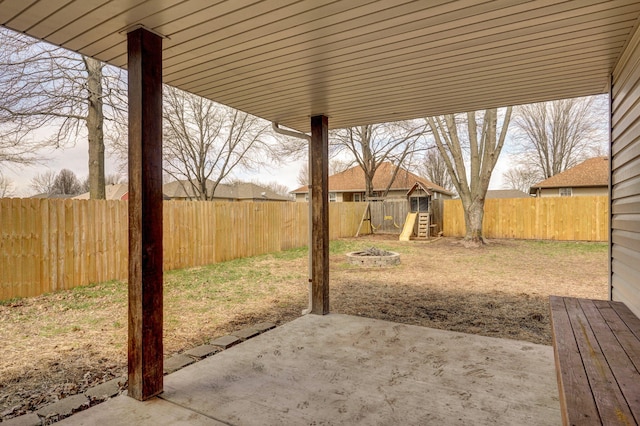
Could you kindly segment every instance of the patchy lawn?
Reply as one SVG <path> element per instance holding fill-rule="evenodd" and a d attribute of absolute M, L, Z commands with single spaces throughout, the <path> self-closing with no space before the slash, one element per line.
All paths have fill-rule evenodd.
<path fill-rule="evenodd" d="M 466 249 L 455 239 L 405 243 L 383 236 L 334 241 L 331 245 L 331 311 L 443 329 L 550 344 L 548 298 L 550 294 L 607 299 L 607 244 L 494 240 L 486 248 Z M 126 373 L 126 283 L 109 282 L 33 298 L 0 302 L 0 418 L 10 418 Z M 172 355 L 230 332 L 263 321 L 282 323 L 298 317 L 307 304 L 307 249 L 295 250 L 165 273 L 165 355 Z M 387 268 L 361 268 L 347 263 L 343 254 L 372 246 L 401 252 L 401 265 Z"/>

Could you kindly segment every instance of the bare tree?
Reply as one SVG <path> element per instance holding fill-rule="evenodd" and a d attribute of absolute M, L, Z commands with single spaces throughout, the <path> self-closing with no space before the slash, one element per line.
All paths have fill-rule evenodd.
<path fill-rule="evenodd" d="M 338 159 L 331 159 L 329 162 L 329 176 L 340 173 L 346 170 L 352 166 L 354 162 Z M 305 162 L 299 171 L 297 177 L 297 183 L 302 186 L 307 186 L 309 183 L 309 177 L 308 162 Z"/>
<path fill-rule="evenodd" d="M 32 178 L 30 184 L 31 188 L 35 190 L 36 194 L 51 194 L 74 195 L 82 193 L 84 189 L 82 183 L 73 171 L 67 169 L 63 169 L 57 174 L 51 170 L 38 174 Z"/>
<path fill-rule="evenodd" d="M 86 178 L 80 181 L 79 182 L 80 188 L 79 193 L 85 193 L 90 192 L 90 180 L 88 175 Z"/>
<path fill-rule="evenodd" d="M 353 160 L 350 161 L 337 158 L 334 158 L 329 161 L 329 175 L 334 175 L 343 172 L 353 166 Z"/>
<path fill-rule="evenodd" d="M 510 189 L 514 189 L 529 193 L 531 186 L 541 181 L 540 173 L 525 166 L 520 166 L 510 169 L 503 173 L 503 179 L 507 188 Z"/>
<path fill-rule="evenodd" d="M 484 243 L 482 231 L 485 198 L 492 172 L 496 164 L 504 143 L 511 116 L 512 110 L 509 106 L 504 113 L 500 134 L 497 133 L 498 121 L 498 109 L 488 109 L 478 116 L 473 112 L 468 112 L 465 117 L 453 115 L 427 118 L 427 122 L 432 131 L 436 145 L 446 165 L 453 184 L 459 195 L 463 205 L 466 229 L 465 240 L 478 244 Z M 469 171 L 465 165 L 466 160 L 469 164 Z"/>
<path fill-rule="evenodd" d="M 66 169 L 62 169 L 56 176 L 54 180 L 53 187 L 54 194 L 72 195 L 76 195 L 82 193 L 82 187 L 81 183 L 75 174 L 75 173 L 70 170 Z"/>
<path fill-rule="evenodd" d="M 15 190 L 15 186 L 12 180 L 1 174 L 0 175 L 0 198 L 5 198 L 14 197 L 16 194 Z"/>
<path fill-rule="evenodd" d="M 355 157 L 355 162 L 364 170 L 366 197 L 373 197 L 373 180 L 378 167 L 384 162 L 393 162 L 396 166 L 395 173 L 399 171 L 415 153 L 422 149 L 417 142 L 426 134 L 427 126 L 422 122 L 415 120 L 409 121 L 360 126 L 332 131 L 332 143 L 335 150 L 340 151 L 345 150 Z M 385 191 L 384 197 L 395 179 L 395 174 L 390 180 Z"/>
<path fill-rule="evenodd" d="M 121 72 L 111 67 L 105 75 L 105 66 L 100 62 L 39 41 L 7 29 L 0 29 L 0 45 L 4 46 L 0 52 L 0 162 L 28 164 L 40 159 L 39 151 L 44 147 L 64 147 L 72 144 L 80 138 L 87 136 L 89 143 L 89 167 L 92 198 L 104 198 L 104 137 L 103 124 L 105 120 L 103 109 L 105 103 L 111 120 L 122 119 L 124 108 L 122 101 L 126 92 Z M 48 134 L 43 135 L 43 129 L 52 129 Z"/>
<path fill-rule="evenodd" d="M 425 154 L 423 161 L 419 164 L 418 168 L 421 174 L 429 180 L 437 185 L 438 185 L 451 192 L 454 188 L 451 178 L 447 169 L 446 163 L 439 151 L 435 149 L 428 149 Z"/>
<path fill-rule="evenodd" d="M 125 177 L 118 173 L 112 173 L 114 174 L 109 174 L 105 176 L 105 184 L 108 185 L 114 185 L 126 183 L 126 181 Z"/>
<path fill-rule="evenodd" d="M 521 152 L 522 164 L 525 168 L 537 172 L 541 179 L 546 179 L 574 166 L 596 152 L 601 152 L 603 143 L 606 139 L 606 126 L 607 120 L 601 117 L 607 117 L 602 98 L 588 97 L 582 98 L 567 99 L 519 106 L 515 109 L 514 118 L 514 138 Z"/>
<path fill-rule="evenodd" d="M 48 170 L 48 171 L 36 174 L 30 181 L 30 187 L 34 190 L 36 194 L 53 194 L 55 185 L 56 174 L 53 170 Z"/>
<path fill-rule="evenodd" d="M 300 169 L 297 176 L 297 183 L 301 186 L 305 186 L 309 185 L 309 171 L 308 162 L 305 162 L 301 168 Z"/>
<path fill-rule="evenodd" d="M 236 169 L 251 169 L 263 162 L 269 150 L 267 139 L 269 125 L 258 118 L 194 95 L 166 86 L 164 96 L 164 170 L 174 179 L 186 182 L 198 199 L 205 200 L 212 199 L 216 188 L 220 182 L 229 177 L 231 172 Z"/>

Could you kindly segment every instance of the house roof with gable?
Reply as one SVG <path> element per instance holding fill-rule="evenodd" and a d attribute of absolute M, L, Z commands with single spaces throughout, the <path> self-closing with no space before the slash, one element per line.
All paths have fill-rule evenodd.
<path fill-rule="evenodd" d="M 276 193 L 268 188 L 249 182 L 238 182 L 224 186 L 230 187 L 235 199 L 245 200 L 248 199 L 266 199 L 274 201 L 291 201 L 291 198 Z"/>
<path fill-rule="evenodd" d="M 364 192 L 366 189 L 364 170 L 359 165 L 350 168 L 340 173 L 329 176 L 329 182 L 328 184 L 330 192 Z M 389 190 L 398 190 L 409 191 L 417 181 L 431 191 L 451 195 L 451 192 L 440 186 L 403 168 L 400 168 Z M 385 191 L 389 181 L 392 177 L 395 170 L 396 166 L 389 162 L 383 162 L 378 168 L 374 176 L 373 183 L 374 191 Z M 291 192 L 294 193 L 308 193 L 308 186 L 303 186 Z"/>
<path fill-rule="evenodd" d="M 608 157 L 597 157 L 588 159 L 575 166 L 538 183 L 531 187 L 530 192 L 533 193 L 537 189 L 568 187 L 607 187 L 609 182 L 609 162 Z"/>
<path fill-rule="evenodd" d="M 127 182 L 122 184 L 115 184 L 105 185 L 105 199 L 110 200 L 124 200 L 125 195 L 128 194 L 128 186 Z M 90 192 L 88 192 L 72 197 L 75 199 L 90 199 Z"/>
<path fill-rule="evenodd" d="M 278 194 L 269 189 L 253 183 L 245 182 L 237 182 L 230 184 L 218 184 L 215 190 L 214 197 L 218 199 L 239 200 L 257 200 L 280 201 L 292 201 L 289 197 Z M 191 184 L 186 180 L 169 182 L 163 186 L 163 191 L 169 198 L 197 198 L 194 190 Z M 209 191 L 213 185 L 213 181 L 207 180 L 206 185 Z"/>

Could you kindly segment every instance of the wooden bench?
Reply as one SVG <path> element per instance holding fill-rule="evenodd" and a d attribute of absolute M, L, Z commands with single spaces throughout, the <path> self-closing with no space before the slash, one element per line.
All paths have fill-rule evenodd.
<path fill-rule="evenodd" d="M 550 296 L 551 319 L 555 360 L 561 408 L 564 425 L 634 425 L 640 423 L 640 320 L 623 303 L 595 300 Z"/>

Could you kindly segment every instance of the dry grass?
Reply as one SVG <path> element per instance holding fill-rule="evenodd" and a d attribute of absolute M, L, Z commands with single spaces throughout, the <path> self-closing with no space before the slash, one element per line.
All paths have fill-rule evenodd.
<path fill-rule="evenodd" d="M 444 239 L 431 243 L 416 243 L 408 247 L 397 241 L 384 241 L 387 247 L 402 252 L 402 265 L 396 268 L 364 272 L 358 269 L 334 266 L 332 294 L 334 311 L 441 329 L 528 341 L 535 343 L 551 344 L 548 307 L 548 296 L 552 294 L 601 299 L 607 299 L 607 245 L 600 243 L 575 243 L 493 240 L 487 248 L 465 248 L 456 240 Z"/>
<path fill-rule="evenodd" d="M 443 239 L 429 243 L 401 243 L 394 239 L 378 236 L 332 242 L 331 273 L 331 311 L 430 327 L 550 344 L 547 296 L 553 294 L 605 299 L 607 295 L 607 245 L 600 243 L 570 243 L 523 241 L 493 241 L 485 248 L 463 248 L 459 240 Z M 10 418 L 126 372 L 126 284 L 111 282 L 30 299 L 21 299 L 0 303 L 0 339 L 3 343 L 0 353 L 0 417 Z M 165 354 L 171 355 L 243 327 L 262 321 L 270 321 L 280 324 L 297 317 L 307 304 L 306 249 L 286 252 L 167 273 L 165 277 Z M 396 267 L 363 269 L 346 263 L 344 253 L 373 245 L 402 253 L 402 264 Z"/>

